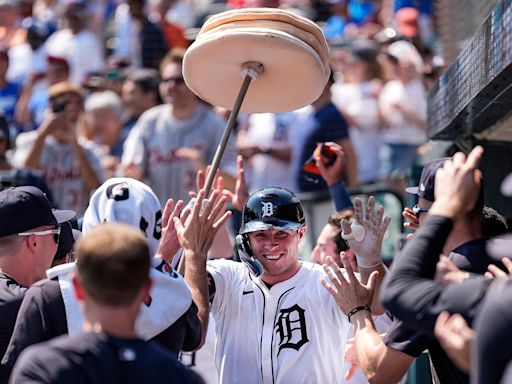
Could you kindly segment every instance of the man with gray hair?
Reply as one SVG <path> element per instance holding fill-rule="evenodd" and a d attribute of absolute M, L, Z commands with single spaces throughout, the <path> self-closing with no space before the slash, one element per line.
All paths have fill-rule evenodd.
<path fill-rule="evenodd" d="M 115 176 L 115 172 L 120 161 L 123 151 L 123 145 L 127 135 L 123 130 L 123 123 L 122 119 L 123 111 L 123 104 L 121 99 L 114 91 L 103 91 L 94 93 L 87 98 L 85 102 L 85 106 L 86 118 L 89 124 L 90 131 L 87 133 L 92 141 L 101 146 L 103 155 L 101 160 L 101 164 L 107 178 Z"/>

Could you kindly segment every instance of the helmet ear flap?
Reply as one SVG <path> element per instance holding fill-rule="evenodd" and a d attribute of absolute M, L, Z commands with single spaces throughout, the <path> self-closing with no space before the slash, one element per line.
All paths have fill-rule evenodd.
<path fill-rule="evenodd" d="M 238 234 L 235 239 L 236 245 L 240 259 L 248 266 L 251 273 L 256 276 L 260 276 L 263 272 L 263 268 L 261 263 L 257 260 L 253 258 L 252 250 L 250 245 L 249 238 L 247 234 Z"/>

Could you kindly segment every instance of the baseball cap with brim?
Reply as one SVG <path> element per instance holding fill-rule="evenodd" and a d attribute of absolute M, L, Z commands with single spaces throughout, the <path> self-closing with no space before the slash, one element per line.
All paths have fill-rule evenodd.
<path fill-rule="evenodd" d="M 418 186 L 409 187 L 404 190 L 408 193 L 415 194 L 433 203 L 435 199 L 434 189 L 435 191 L 435 175 L 438 169 L 442 167 L 445 161 L 452 158 L 446 157 L 444 158 L 436 159 L 429 162 L 425 165 L 422 171 L 419 182 Z"/>
<path fill-rule="evenodd" d="M 504 258 L 502 257 L 512 258 L 512 234 L 506 234 L 501 236 L 495 237 L 487 241 L 486 247 L 489 255 L 497 260 Z"/>
<path fill-rule="evenodd" d="M 512 173 L 510 173 L 510 174 L 506 176 L 501 185 L 501 192 L 504 196 L 511 197 L 512 195 Z"/>
<path fill-rule="evenodd" d="M 281 230 L 294 231 L 304 226 L 304 225 L 300 223 L 272 218 L 263 218 L 251 221 L 247 223 L 240 229 L 239 233 L 243 234 L 256 231 L 275 230 Z"/>
<path fill-rule="evenodd" d="M 0 237 L 7 236 L 27 231 L 38 227 L 50 225 L 56 225 L 70 220 L 76 216 L 75 212 L 70 210 L 62 210 L 52 209 L 48 200 L 43 192 L 38 188 L 31 186 L 21 186 L 19 187 L 11 187 L 0 192 Z"/>

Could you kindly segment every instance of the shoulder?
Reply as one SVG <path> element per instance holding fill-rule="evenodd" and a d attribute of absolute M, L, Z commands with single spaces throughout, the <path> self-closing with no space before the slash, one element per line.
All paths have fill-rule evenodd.
<path fill-rule="evenodd" d="M 197 113 L 200 119 L 207 122 L 210 129 L 218 129 L 219 127 L 223 128 L 225 124 L 225 120 L 216 113 L 211 109 L 202 105 L 200 105 L 199 104 Z"/>
<path fill-rule="evenodd" d="M 28 144 L 32 143 L 36 140 L 38 133 L 36 130 L 33 131 L 21 133 L 16 137 L 16 145 L 17 147 Z"/>
<path fill-rule="evenodd" d="M 246 266 L 241 262 L 236 262 L 231 260 L 223 259 L 214 259 L 216 260 L 211 260 L 207 262 L 208 272 L 220 273 L 224 272 L 226 273 L 230 272 L 238 274 L 244 274 L 247 270 Z"/>
<path fill-rule="evenodd" d="M 136 126 L 137 125 L 141 123 L 150 123 L 155 121 L 159 119 L 163 114 L 167 114 L 170 116 L 169 106 L 165 104 L 160 104 L 149 109 L 142 114 L 137 122 Z"/>

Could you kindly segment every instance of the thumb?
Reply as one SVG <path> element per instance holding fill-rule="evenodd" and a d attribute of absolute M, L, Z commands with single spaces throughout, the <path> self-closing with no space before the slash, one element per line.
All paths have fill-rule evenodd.
<path fill-rule="evenodd" d="M 373 293 L 374 289 L 375 289 L 376 281 L 379 275 L 379 272 L 377 271 L 373 271 L 370 276 L 367 283 L 366 288 Z"/>
<path fill-rule="evenodd" d="M 346 372 L 345 379 L 346 381 L 350 381 L 352 379 L 359 368 L 359 367 L 353 364 L 352 364 L 350 368 L 347 373 Z"/>

